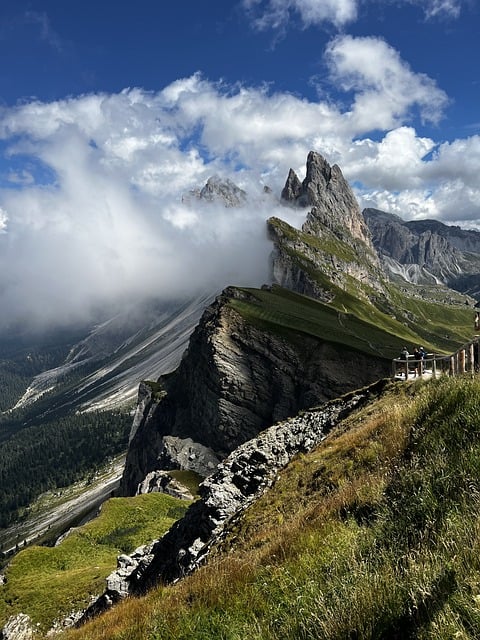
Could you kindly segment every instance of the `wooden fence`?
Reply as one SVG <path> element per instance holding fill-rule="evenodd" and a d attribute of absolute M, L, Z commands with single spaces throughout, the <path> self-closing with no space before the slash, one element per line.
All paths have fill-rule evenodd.
<path fill-rule="evenodd" d="M 392 377 L 396 379 L 403 379 L 427 376 L 434 378 L 441 375 L 448 375 L 452 376 L 468 373 L 473 373 L 479 370 L 480 365 L 479 360 L 480 336 L 475 336 L 471 341 L 463 345 L 455 353 L 451 355 L 428 353 L 421 359 L 415 359 L 413 355 L 409 355 L 407 359 L 403 358 L 395 358 L 392 362 Z"/>

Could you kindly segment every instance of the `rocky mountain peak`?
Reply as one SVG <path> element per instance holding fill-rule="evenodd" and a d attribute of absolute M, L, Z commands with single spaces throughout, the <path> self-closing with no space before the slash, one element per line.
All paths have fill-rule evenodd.
<path fill-rule="evenodd" d="M 331 166 L 323 156 L 317 152 L 311 150 L 307 157 L 305 179 L 301 183 L 295 172 L 291 168 L 282 195 L 282 199 L 290 203 L 303 207 L 312 207 L 302 228 L 306 232 L 319 236 L 322 226 L 327 228 L 343 241 L 349 241 L 345 231 L 355 239 L 360 240 L 367 245 L 368 249 L 373 249 L 369 231 L 353 192 L 337 164 Z"/>
<path fill-rule="evenodd" d="M 232 181 L 228 178 L 224 179 L 217 175 L 210 177 L 202 188 L 193 189 L 185 196 L 181 200 L 186 203 L 190 203 L 194 200 L 198 200 L 206 202 L 216 202 L 223 203 L 225 207 L 229 208 L 242 206 L 247 201 L 247 195 L 245 191 L 239 187 Z"/>
<path fill-rule="evenodd" d="M 480 235 L 477 231 L 465 230 L 447 225 L 435 220 L 418 220 L 406 221 L 396 215 L 368 207 L 362 214 L 370 230 L 374 245 L 382 258 L 386 271 L 392 279 L 403 279 L 417 284 L 432 283 L 443 284 L 476 297 L 480 294 L 479 282 L 480 260 Z"/>
<path fill-rule="evenodd" d="M 294 170 L 290 168 L 286 183 L 281 193 L 281 198 L 289 202 L 296 202 L 302 193 L 302 184 Z"/>

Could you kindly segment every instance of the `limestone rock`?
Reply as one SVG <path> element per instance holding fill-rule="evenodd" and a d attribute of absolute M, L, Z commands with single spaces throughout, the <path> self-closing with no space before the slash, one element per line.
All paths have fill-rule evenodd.
<path fill-rule="evenodd" d="M 212 449 L 194 441 L 190 438 L 180 438 L 166 435 L 163 439 L 162 446 L 158 455 L 158 467 L 162 469 L 169 470 L 175 469 L 192 471 L 204 477 L 206 477 L 212 473 L 220 462 L 220 460 L 215 454 Z"/>
<path fill-rule="evenodd" d="M 388 374 L 389 363 L 373 359 L 363 354 L 301 334 L 296 341 L 290 342 L 278 334 L 268 332 L 244 320 L 231 303 L 237 300 L 248 302 L 250 292 L 228 287 L 206 311 L 190 339 L 189 346 L 177 371 L 160 379 L 155 392 L 151 389 L 147 401 L 142 404 L 143 412 L 129 447 L 121 488 L 123 495 L 134 495 L 138 486 L 149 472 L 164 468 L 165 437 L 190 438 L 215 452 L 216 456 L 222 459 L 237 447 L 277 421 L 296 414 L 299 410 L 338 396 L 356 387 Z M 344 368 L 339 371 L 338 360 L 343 360 Z"/>
<path fill-rule="evenodd" d="M 476 296 L 480 296 L 480 232 L 471 230 L 463 230 L 458 227 L 446 225 L 436 220 L 405 221 L 398 216 L 375 209 L 367 208 L 362 212 L 371 232 L 374 245 L 381 256 L 386 270 L 392 279 L 402 278 L 416 284 L 444 284 L 461 292 Z"/>
<path fill-rule="evenodd" d="M 294 170 L 290 169 L 285 186 L 284 187 L 281 194 L 281 198 L 289 202 L 297 203 L 299 198 L 302 194 L 302 184 Z"/>
<path fill-rule="evenodd" d="M 175 479 L 165 471 L 151 471 L 139 485 L 137 491 L 137 495 L 148 493 L 164 493 L 180 499 L 188 500 L 192 500 L 195 498 L 185 486 Z"/>
<path fill-rule="evenodd" d="M 363 218 L 357 201 L 349 185 L 345 179 L 338 165 L 330 166 L 323 156 L 314 151 L 310 151 L 307 158 L 306 169 L 306 176 L 302 184 L 291 168 L 285 186 L 282 192 L 282 198 L 299 206 L 312 207 L 303 226 L 303 231 L 314 234 L 318 233 L 320 227 L 327 227 L 341 240 L 350 243 L 352 237 L 363 242 L 371 251 L 373 247 L 369 230 Z"/>
<path fill-rule="evenodd" d="M 0 640 L 32 640 L 35 635 L 35 629 L 32 624 L 31 618 L 28 615 L 21 613 L 14 616 L 11 616 L 3 628 L 0 633 Z"/>
<path fill-rule="evenodd" d="M 240 188 L 229 179 L 223 179 L 216 175 L 209 178 L 204 186 L 200 189 L 194 189 L 190 191 L 188 195 L 184 196 L 181 200 L 185 203 L 190 204 L 195 201 L 212 202 L 220 203 L 229 208 L 242 206 L 246 203 L 247 195 L 245 191 Z"/>
<path fill-rule="evenodd" d="M 353 193 L 337 165 L 331 167 L 321 155 L 313 151 L 308 154 L 305 179 L 302 183 L 291 169 L 281 196 L 289 204 L 311 207 L 301 231 L 277 218 L 270 218 L 267 223 L 268 233 L 274 244 L 271 260 L 273 282 L 302 294 L 327 302 L 332 300 L 334 286 L 348 290 L 354 280 L 358 282 L 357 291 L 359 296 L 370 299 L 374 290 L 376 296 L 385 296 L 384 276 L 377 253 L 372 243 L 369 231 Z"/>

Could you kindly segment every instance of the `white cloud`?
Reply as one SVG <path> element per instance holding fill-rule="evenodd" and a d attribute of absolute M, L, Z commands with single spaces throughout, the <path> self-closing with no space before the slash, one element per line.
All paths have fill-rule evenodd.
<path fill-rule="evenodd" d="M 423 8 L 428 19 L 443 16 L 455 18 L 459 17 L 463 3 L 464 5 L 466 0 L 413 0 L 413 2 Z"/>
<path fill-rule="evenodd" d="M 244 0 L 243 4 L 253 17 L 255 27 L 261 30 L 271 28 L 275 29 L 282 28 L 288 23 L 292 14 L 298 15 L 304 26 L 329 22 L 339 27 L 356 19 L 357 15 L 357 0 L 269 0 L 265 3 L 261 0 Z"/>
<path fill-rule="evenodd" d="M 8 220 L 8 216 L 6 211 L 0 207 L 0 233 L 5 233 L 7 229 Z"/>
<path fill-rule="evenodd" d="M 268 184 L 278 196 L 290 166 L 302 173 L 308 151 L 313 148 L 340 165 L 347 178 L 356 182 L 363 204 L 392 210 L 408 218 L 422 216 L 475 222 L 480 215 L 480 190 L 475 182 L 480 168 L 480 139 L 476 136 L 443 145 L 417 135 L 408 118 L 413 107 L 429 114 L 426 93 L 439 114 L 444 96 L 429 79 L 410 70 L 395 51 L 380 39 L 335 38 L 328 50 L 332 79 L 353 96 L 347 110 L 329 101 L 314 102 L 286 93 L 270 93 L 267 87 L 233 87 L 207 81 L 198 74 L 172 83 L 157 93 L 129 89 L 116 94 L 93 94 L 50 103 L 33 102 L 1 110 L 0 136 L 8 147 L 6 161 L 12 160 L 15 169 L 2 171 L 11 178 L 11 187 L 0 189 L 0 300 L 3 317 L 43 315 L 45 322 L 54 318 L 66 322 L 100 305 L 144 295 L 170 296 L 230 284 L 257 285 L 268 280 L 269 243 L 265 234 L 265 219 L 271 215 L 284 217 L 292 211 L 280 208 L 274 196 L 263 195 L 263 184 Z M 252 195 L 246 207 L 238 209 L 182 203 L 182 196 L 192 188 L 202 186 L 213 173 L 230 178 Z M 367 98 L 382 117 L 379 122 L 365 111 L 364 102 Z M 365 134 L 373 127 L 384 130 L 381 140 L 373 140 Z M 368 68 L 373 56 L 382 54 L 388 63 Z M 26 158 L 28 173 L 19 168 L 20 158 Z"/>
<path fill-rule="evenodd" d="M 340 28 L 356 20 L 358 16 L 361 4 L 380 4 L 386 0 L 243 0 L 242 4 L 251 18 L 254 27 L 262 31 L 267 29 L 284 30 L 292 20 L 298 17 L 303 27 L 318 26 L 328 23 Z M 466 3 L 466 0 L 397 0 L 397 4 L 406 3 L 418 5 L 423 11 L 426 19 L 440 17 L 457 18 L 460 14 L 462 6 Z"/>
<path fill-rule="evenodd" d="M 425 74 L 413 72 L 407 63 L 401 59 L 399 53 L 382 39 L 374 37 L 361 37 L 343 36 L 336 38 L 329 43 L 326 54 L 332 77 L 344 91 L 354 91 L 353 103 L 349 115 L 352 121 L 352 127 L 357 131 L 386 130 L 405 120 L 413 109 L 417 109 L 423 121 L 438 123 L 449 100 L 445 93 L 437 87 L 435 82 Z"/>
<path fill-rule="evenodd" d="M 389 131 L 382 140 L 375 142 L 367 138 L 356 140 L 352 143 L 345 158 L 346 165 L 345 169 L 350 179 L 360 181 L 369 185 L 370 189 L 383 187 L 392 191 L 403 189 L 419 187 L 424 180 L 422 174 L 424 170 L 424 157 L 436 147 L 433 140 L 417 136 L 415 129 L 405 126 Z"/>

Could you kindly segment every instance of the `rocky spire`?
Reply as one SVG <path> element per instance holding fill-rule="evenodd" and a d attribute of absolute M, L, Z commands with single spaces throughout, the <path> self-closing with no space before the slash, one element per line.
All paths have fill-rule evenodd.
<path fill-rule="evenodd" d="M 301 184 L 294 171 L 290 170 L 282 195 L 283 199 L 301 206 L 312 208 L 303 227 L 303 231 L 317 236 L 322 226 L 329 229 L 342 240 L 346 240 L 345 230 L 354 238 L 359 239 L 373 250 L 369 231 L 361 213 L 360 208 L 350 187 L 337 164 L 332 166 L 316 151 L 310 151 L 307 158 L 306 169 L 306 176 Z"/>
<path fill-rule="evenodd" d="M 290 169 L 285 185 L 281 193 L 281 199 L 291 202 L 295 202 L 302 193 L 302 184 L 294 170 Z"/>

